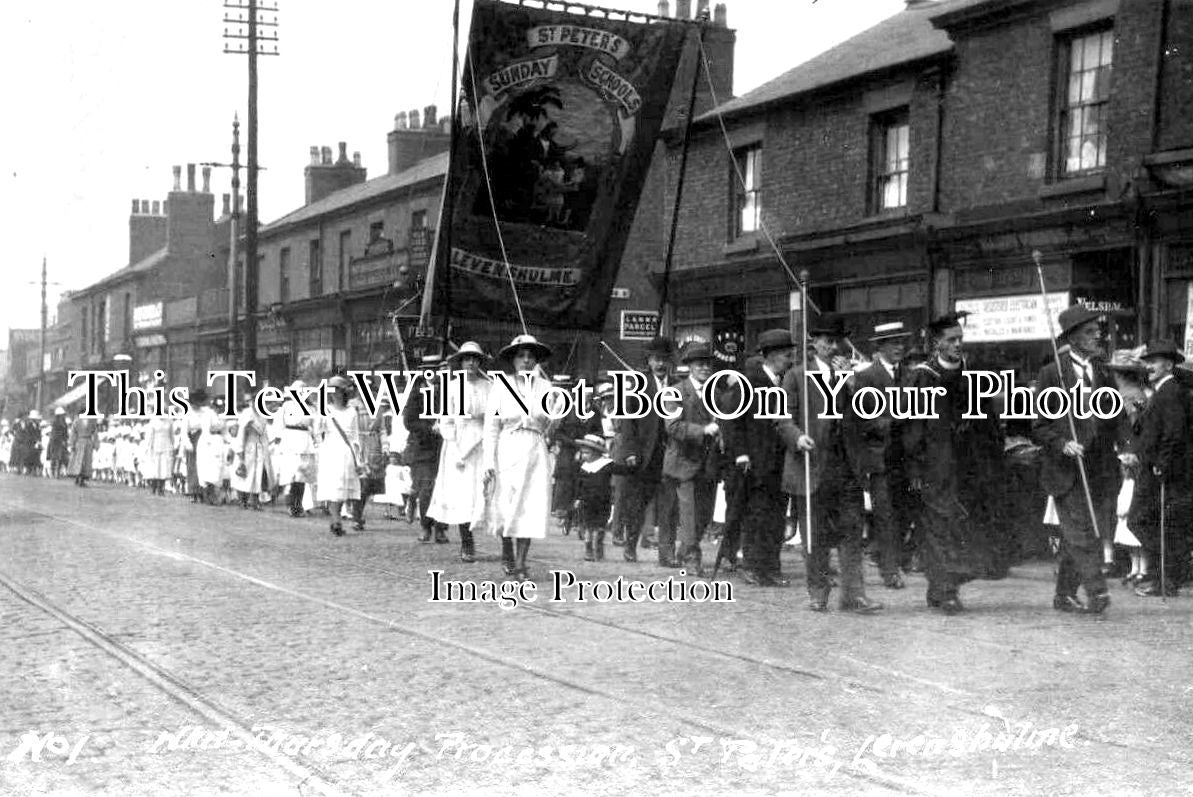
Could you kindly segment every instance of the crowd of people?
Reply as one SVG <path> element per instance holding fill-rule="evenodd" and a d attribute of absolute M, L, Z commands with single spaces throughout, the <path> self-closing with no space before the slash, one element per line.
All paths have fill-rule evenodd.
<path fill-rule="evenodd" d="M 902 590 L 911 571 L 925 574 L 927 606 L 951 615 L 963 611 L 959 588 L 970 580 L 1003 578 L 1018 556 L 1022 509 L 1008 492 L 1012 456 L 1028 454 L 1048 501 L 1037 510 L 1052 527 L 1058 571 L 1053 606 L 1060 612 L 1102 613 L 1110 603 L 1107 578 L 1116 573 L 1140 597 L 1172 595 L 1189 579 L 1193 532 L 1193 407 L 1181 351 L 1169 340 L 1106 356 L 1101 318 L 1076 305 L 1061 313 L 1058 355 L 1039 374 L 1033 388 L 1112 387 L 1124 398 L 1124 411 L 1105 419 L 1074 409 L 1057 419 L 1037 418 L 1015 438 L 1002 418 L 1005 396 L 982 397 L 985 419 L 964 417 L 969 401 L 961 317 L 950 313 L 929 324 L 924 351 L 912 351 L 912 333 L 899 321 L 874 327 L 868 362 L 843 355 L 844 325 L 829 318 L 809 330 L 806 362 L 796 356 L 801 347 L 785 329 L 766 330 L 735 376 L 704 389 L 720 363 L 707 343 L 693 342 L 678 350 L 668 338 L 651 340 L 640 377 L 648 402 L 669 388 L 677 395 L 670 418 L 652 410 L 634 419 L 613 416 L 613 384 L 600 381 L 589 404 L 559 419 L 559 388 L 572 384 L 568 376 L 549 377 L 550 349 L 530 335 L 519 335 L 491 359 L 476 342 L 463 343 L 447 360 L 425 356 L 419 366 L 462 372 L 464 389 L 448 391 L 446 417 L 427 417 L 418 398 L 425 370 L 399 412 L 384 397 L 373 413 L 342 374 L 329 379 L 327 412 L 299 405 L 300 380 L 267 418 L 250 401 L 230 415 L 219 397 L 192 390 L 189 415 L 144 419 L 70 417 L 59 407 L 48 424 L 37 413 L 0 427 L 0 466 L 13 473 L 73 478 L 80 487 L 95 479 L 183 495 L 200 504 L 237 504 L 248 511 L 284 502 L 293 518 L 325 510 L 331 535 L 343 536 L 345 519 L 361 531 L 370 502 L 421 528 L 420 543 L 449 543 L 449 526 L 457 529 L 461 562 L 476 562 L 479 532 L 495 537 L 506 577 L 528 579 L 531 541 L 574 530 L 587 561 L 604 559 L 608 541 L 632 564 L 644 549 L 656 550 L 657 566 L 694 578 L 730 574 L 760 588 L 790 587 L 781 553 L 794 536 L 803 553 L 809 610 L 826 612 L 834 588 L 842 611 L 873 615 L 884 607 L 866 592 L 866 556 L 877 564 L 883 589 Z M 935 415 L 903 418 L 893 411 L 860 414 L 848 397 L 864 387 L 935 390 Z M 829 383 L 846 373 L 841 416 L 832 418 L 809 375 Z M 775 416 L 763 398 L 781 390 L 785 411 Z M 498 388 L 488 370 L 498 366 L 513 376 Z"/>

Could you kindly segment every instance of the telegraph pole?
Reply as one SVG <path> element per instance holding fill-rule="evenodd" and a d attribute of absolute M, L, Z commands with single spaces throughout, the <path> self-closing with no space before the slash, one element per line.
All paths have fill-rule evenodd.
<path fill-rule="evenodd" d="M 256 369 L 256 317 L 259 279 L 257 249 L 257 229 L 258 223 L 257 190 L 258 165 L 257 150 L 257 55 L 277 55 L 277 5 L 275 0 L 271 8 L 256 0 L 247 0 L 243 4 L 231 0 L 224 3 L 225 13 L 224 22 L 238 25 L 232 33 L 225 27 L 225 53 L 244 54 L 248 56 L 247 160 L 247 174 L 244 267 L 245 319 L 240 338 L 241 346 L 239 367 L 248 370 Z M 272 19 L 265 19 L 260 16 L 261 12 L 273 13 Z M 265 49 L 271 42 L 273 47 L 271 52 Z M 241 32 L 242 25 L 248 32 Z M 230 18 L 233 11 L 236 18 Z"/>

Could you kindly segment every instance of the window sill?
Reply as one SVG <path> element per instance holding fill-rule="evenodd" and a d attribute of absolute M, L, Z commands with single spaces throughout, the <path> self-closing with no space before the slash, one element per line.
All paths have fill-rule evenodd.
<path fill-rule="evenodd" d="M 1105 174 L 1095 174 L 1090 176 L 1070 178 L 1043 186 L 1039 189 L 1038 196 L 1042 198 L 1057 197 L 1084 193 L 1101 192 L 1105 190 L 1106 180 Z"/>
<path fill-rule="evenodd" d="M 732 241 L 725 244 L 722 249 L 722 256 L 730 256 L 755 252 L 759 249 L 759 241 L 756 233 L 745 233 L 740 237 Z"/>

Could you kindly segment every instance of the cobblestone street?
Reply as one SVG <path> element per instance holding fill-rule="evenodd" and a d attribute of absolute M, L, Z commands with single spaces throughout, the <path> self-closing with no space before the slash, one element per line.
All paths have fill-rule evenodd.
<path fill-rule="evenodd" d="M 445 579 L 501 579 L 496 544 L 482 538 L 478 564 L 460 564 L 455 545 L 419 545 L 415 529 L 372 508 L 368 530 L 334 539 L 321 516 L 294 521 L 273 507 L 261 512 L 198 505 L 107 484 L 81 490 L 65 482 L 0 475 L 0 601 L 6 712 L 0 727 L 0 792 L 7 794 L 318 794 L 485 793 L 630 794 L 1187 794 L 1193 781 L 1189 710 L 1192 599 L 1144 600 L 1117 586 L 1104 620 L 1053 611 L 1050 563 L 1017 567 L 1009 580 L 969 585 L 962 593 L 970 612 L 949 618 L 924 607 L 923 578 L 911 575 L 907 591 L 885 590 L 870 569 L 867 588 L 888 610 L 873 617 L 806 612 L 798 553 L 783 554 L 793 589 L 759 589 L 734 580 L 734 603 L 548 603 L 551 569 L 573 569 L 579 578 L 661 578 L 652 563 L 624 564 L 616 547 L 606 563 L 584 563 L 575 537 L 554 536 L 531 549 L 540 600 L 507 610 L 491 603 L 430 603 L 430 569 L 442 569 Z"/>

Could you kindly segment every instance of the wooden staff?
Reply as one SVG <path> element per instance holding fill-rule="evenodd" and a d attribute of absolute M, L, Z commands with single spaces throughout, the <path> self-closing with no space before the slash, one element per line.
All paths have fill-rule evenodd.
<path fill-rule="evenodd" d="M 807 369 L 808 365 L 808 292 L 809 272 L 803 268 L 800 273 L 802 354 L 804 367 L 801 402 L 802 406 L 802 414 L 803 434 L 810 436 L 810 421 L 808 379 Z M 812 497 L 811 452 L 805 448 L 803 452 L 804 462 L 805 497 L 805 520 L 804 527 L 805 549 L 810 556 L 812 553 Z"/>
<path fill-rule="evenodd" d="M 1041 291 L 1043 304 L 1042 309 L 1048 325 L 1051 344 L 1058 373 L 1058 380 L 1063 391 L 1068 392 L 1068 388 L 1065 383 L 1064 374 L 1060 358 L 1053 321 L 1048 305 L 1048 298 L 1041 261 L 1042 257 L 1040 250 L 1033 250 L 1032 257 L 1036 267 Z M 1076 458 L 1088 510 L 1095 537 L 1101 539 L 1083 454 L 1079 454 Z M 1072 411 L 1066 414 L 1072 442 L 1080 446 Z"/>

